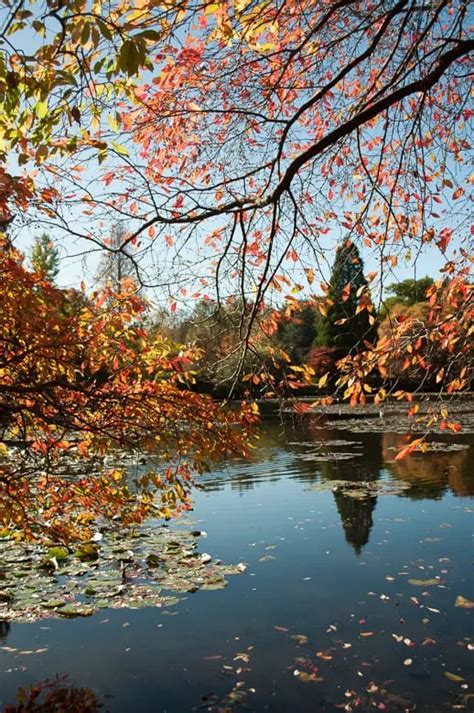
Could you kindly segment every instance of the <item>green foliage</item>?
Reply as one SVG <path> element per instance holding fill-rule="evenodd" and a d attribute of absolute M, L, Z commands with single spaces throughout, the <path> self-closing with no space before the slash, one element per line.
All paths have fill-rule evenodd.
<path fill-rule="evenodd" d="M 374 344 L 377 338 L 377 332 L 375 321 L 369 311 L 372 306 L 368 296 L 368 285 L 364 273 L 363 262 L 357 247 L 354 243 L 348 240 L 338 247 L 329 283 L 328 300 L 329 305 L 326 314 L 321 319 L 319 323 L 315 342 L 316 346 L 336 348 L 341 355 L 357 351 L 363 347 L 364 340 Z"/>
<path fill-rule="evenodd" d="M 313 307 L 307 304 L 303 304 L 301 308 L 293 313 L 290 319 L 279 324 L 277 335 L 277 340 L 280 347 L 291 357 L 293 362 L 302 363 L 305 359 L 316 337 L 318 315 Z"/>
<path fill-rule="evenodd" d="M 389 314 L 395 305 L 401 305 L 410 306 L 418 303 L 427 301 L 426 291 L 435 283 L 431 277 L 426 276 L 418 280 L 412 279 L 407 279 L 398 283 L 394 283 L 388 286 L 387 290 L 392 296 L 385 300 L 383 307 L 384 314 Z"/>
<path fill-rule="evenodd" d="M 30 256 L 30 260 L 33 270 L 45 280 L 53 284 L 59 272 L 59 252 L 53 243 L 49 235 L 45 233 L 35 237 Z"/>

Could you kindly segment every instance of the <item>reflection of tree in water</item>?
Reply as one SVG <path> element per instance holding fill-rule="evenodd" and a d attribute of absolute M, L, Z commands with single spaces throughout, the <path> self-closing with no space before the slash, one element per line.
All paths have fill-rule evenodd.
<path fill-rule="evenodd" d="M 57 676 L 53 679 L 41 682 L 33 685 L 26 689 L 20 688 L 17 695 L 18 704 L 5 705 L 3 713 L 57 713 L 61 712 L 76 713 L 97 713 L 104 708 L 90 688 L 77 688 L 70 685 L 67 675 Z"/>
<path fill-rule="evenodd" d="M 377 481 L 380 477 L 383 466 L 382 441 L 380 434 L 361 433 L 354 434 L 349 432 L 338 431 L 333 428 L 315 428 L 313 423 L 313 432 L 315 436 L 328 444 L 326 450 L 330 456 L 331 442 L 340 439 L 359 442 L 356 450 L 355 446 L 345 445 L 342 450 L 363 453 L 363 457 L 358 457 L 348 460 L 328 460 L 319 464 L 321 481 L 345 481 L 357 483 L 369 481 Z M 377 497 L 354 498 L 344 493 L 344 489 L 335 486 L 334 495 L 337 509 L 341 519 L 346 540 L 354 549 L 356 553 L 360 554 L 362 547 L 368 543 L 370 534 L 373 524 L 373 514 L 377 501 Z M 311 433 L 311 421 L 307 426 Z M 335 452 L 342 449 L 336 447 Z"/>
<path fill-rule="evenodd" d="M 356 553 L 360 554 L 362 547 L 368 543 L 370 534 L 373 524 L 373 514 L 377 501 L 377 497 L 355 498 L 344 493 L 344 489 L 335 485 L 334 494 L 337 509 L 341 519 L 346 540 L 354 549 Z M 369 439 L 369 444 L 364 444 L 364 458 L 348 461 L 328 461 L 320 464 L 322 481 L 347 481 L 355 483 L 379 480 L 382 462 L 381 458 L 380 437 L 378 437 Z"/>
<path fill-rule="evenodd" d="M 441 499 L 448 486 L 455 495 L 462 496 L 474 495 L 474 451 L 472 447 L 457 451 L 441 450 L 416 455 L 397 461 L 393 460 L 397 449 L 403 444 L 403 438 L 400 434 L 388 433 L 383 435 L 382 448 L 386 461 L 386 467 L 396 479 L 410 483 L 412 487 L 404 492 L 404 496 L 414 499 Z"/>
<path fill-rule="evenodd" d="M 372 515 L 377 503 L 377 497 L 369 497 L 362 499 L 354 498 L 344 494 L 344 492 L 338 491 L 334 494 L 337 509 L 341 518 L 346 541 L 354 548 L 355 552 L 359 555 L 362 549 L 368 542 L 373 523 Z"/>
<path fill-rule="evenodd" d="M 10 624 L 9 622 L 4 620 L 0 620 L 0 641 L 4 643 L 7 639 L 10 629 Z"/>

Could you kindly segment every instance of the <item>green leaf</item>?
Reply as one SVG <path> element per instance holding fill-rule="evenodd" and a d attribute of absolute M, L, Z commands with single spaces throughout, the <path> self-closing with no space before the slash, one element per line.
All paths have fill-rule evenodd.
<path fill-rule="evenodd" d="M 131 40 L 127 40 L 122 43 L 118 58 L 118 65 L 120 69 L 127 72 L 129 76 L 131 76 L 137 73 L 139 66 L 139 53 L 138 48 L 135 42 Z"/>
<path fill-rule="evenodd" d="M 100 20 L 98 20 L 97 24 L 99 29 L 101 33 L 105 39 L 110 40 L 112 39 L 112 33 L 110 29 L 106 23 Z"/>
<path fill-rule="evenodd" d="M 121 155 L 126 156 L 130 155 L 129 154 L 128 149 L 124 146 L 112 141 L 111 144 L 115 151 Z"/>
<path fill-rule="evenodd" d="M 46 101 L 41 101 L 36 104 L 36 105 L 34 110 L 37 117 L 41 119 L 45 117 L 47 115 L 48 111 L 48 105 Z"/>
<path fill-rule="evenodd" d="M 137 36 L 138 37 L 151 40 L 160 40 L 162 36 L 162 34 L 158 31 L 150 29 L 151 30 L 146 30 L 139 33 Z"/>
<path fill-rule="evenodd" d="M 85 45 L 88 41 L 90 36 L 90 30 L 91 28 L 89 23 L 85 23 L 83 27 L 81 35 L 80 40 L 81 45 Z"/>

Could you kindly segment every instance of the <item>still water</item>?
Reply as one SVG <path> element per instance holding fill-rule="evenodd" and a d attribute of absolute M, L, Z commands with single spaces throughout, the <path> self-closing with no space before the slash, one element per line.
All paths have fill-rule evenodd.
<path fill-rule="evenodd" d="M 474 609 L 455 605 L 458 596 L 473 601 L 474 436 L 437 436 L 437 450 L 399 462 L 393 459 L 402 435 L 345 423 L 329 425 L 308 418 L 283 425 L 277 418 L 265 421 L 260 444 L 250 461 L 236 461 L 204 475 L 195 498 L 192 526 L 208 533 L 200 542 L 200 550 L 229 563 L 247 563 L 246 573 L 230 577 L 227 589 L 186 594 L 176 606 L 167 609 L 105 610 L 90 618 L 78 620 L 48 620 L 32 624 L 0 624 L 0 705 L 14 704 L 18 689 L 65 673 L 71 686 L 92 689 L 105 711 L 183 713 L 196 710 L 273 712 L 359 710 L 416 711 L 474 710 L 474 696 L 470 696 L 474 667 Z"/>

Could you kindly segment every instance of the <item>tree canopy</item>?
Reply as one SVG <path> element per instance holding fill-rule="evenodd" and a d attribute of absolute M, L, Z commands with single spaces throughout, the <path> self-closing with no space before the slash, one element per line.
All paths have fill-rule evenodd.
<path fill-rule="evenodd" d="M 377 338 L 376 320 L 373 314 L 373 307 L 368 288 L 368 284 L 363 271 L 363 263 L 356 245 L 348 240 L 337 248 L 335 259 L 329 282 L 327 296 L 329 305 L 327 312 L 322 318 L 318 330 L 317 340 L 319 345 L 325 347 L 334 347 L 342 357 L 351 352 L 364 350 L 364 343 L 374 344 Z"/>
<path fill-rule="evenodd" d="M 208 461 L 232 453 L 244 453 L 256 411 L 245 407 L 240 411 L 230 412 L 206 396 L 191 392 L 186 386 L 193 382 L 193 363 L 200 355 L 191 349 L 181 349 L 158 335 L 148 335 L 140 318 L 148 306 L 136 295 L 135 285 L 122 282 L 121 292 L 99 291 L 84 299 L 77 310 L 63 310 L 64 294 L 49 281 L 26 269 L 19 253 L 3 238 L 0 244 L 1 309 L 0 334 L 0 521 L 6 528 L 14 524 L 32 535 L 47 531 L 55 537 L 88 534 L 91 518 L 120 516 L 124 522 L 140 521 L 150 511 L 168 516 L 179 507 L 186 507 L 193 472 L 201 470 Z M 124 448 L 151 455 L 149 468 L 132 482 L 123 469 L 104 467 L 99 458 L 110 450 Z M 68 475 L 69 453 L 78 461 L 79 476 L 73 481 Z"/>
<path fill-rule="evenodd" d="M 409 306 L 420 302 L 424 302 L 428 300 L 428 290 L 433 286 L 434 282 L 433 278 L 426 276 L 424 278 L 416 279 L 407 279 L 400 282 L 389 285 L 387 291 L 391 296 L 384 300 L 384 309 L 389 312 L 392 307 L 399 304 Z"/>

